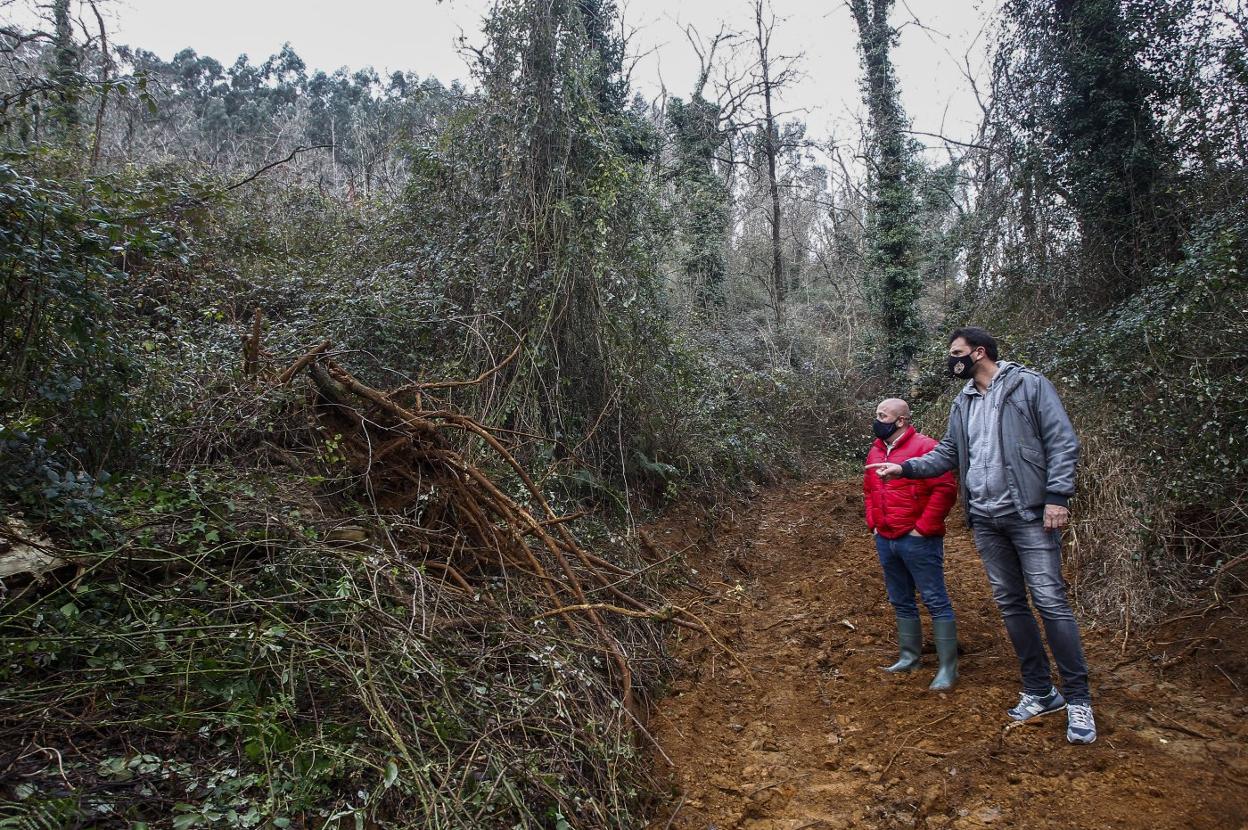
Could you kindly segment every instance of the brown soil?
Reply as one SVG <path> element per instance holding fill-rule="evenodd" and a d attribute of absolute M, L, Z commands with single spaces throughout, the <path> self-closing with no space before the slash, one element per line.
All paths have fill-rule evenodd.
<path fill-rule="evenodd" d="M 671 516 L 649 530 L 657 546 L 685 552 L 700 581 L 683 598 L 714 626 L 740 663 L 728 657 L 704 636 L 682 632 L 674 647 L 682 669 L 650 717 L 659 771 L 670 779 L 672 796 L 650 825 L 656 830 L 827 830 L 831 828 L 1248 828 L 1248 701 L 1234 686 L 1248 690 L 1248 678 L 1218 671 L 1178 670 L 1181 663 L 1205 659 L 1197 648 L 1183 653 L 1142 635 L 1084 625 L 1100 739 L 1089 747 L 1066 743 L 1064 713 L 1008 729 L 1005 710 L 1018 699 L 1017 666 L 967 530 L 954 525 L 946 542 L 947 575 L 964 649 L 959 686 L 948 695 L 927 692 L 935 656 L 925 653 L 923 670 L 909 676 L 891 676 L 877 669 L 896 657 L 893 624 L 872 542 L 860 520 L 861 496 L 852 483 L 796 483 L 766 491 L 728 523 L 708 529 L 684 514 Z"/>

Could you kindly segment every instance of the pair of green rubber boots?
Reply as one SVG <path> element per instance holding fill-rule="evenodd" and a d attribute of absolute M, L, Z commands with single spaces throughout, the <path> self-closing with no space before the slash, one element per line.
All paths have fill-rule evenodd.
<path fill-rule="evenodd" d="M 952 688 L 957 680 L 958 670 L 958 657 L 956 621 L 952 619 L 933 620 L 933 639 L 938 658 L 938 672 L 928 688 L 934 691 L 944 691 Z M 900 651 L 899 661 L 883 669 L 894 673 L 909 672 L 919 667 L 923 640 L 921 619 L 916 618 L 898 618 L 897 622 Z"/>

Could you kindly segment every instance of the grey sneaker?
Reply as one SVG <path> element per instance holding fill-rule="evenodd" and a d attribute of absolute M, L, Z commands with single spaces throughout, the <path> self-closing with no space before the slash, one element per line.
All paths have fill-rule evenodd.
<path fill-rule="evenodd" d="M 1015 707 L 1007 711 L 1008 716 L 1017 721 L 1025 721 L 1038 716 L 1062 710 L 1067 704 L 1065 699 L 1056 688 L 1052 687 L 1047 695 L 1039 696 L 1026 693 L 1021 694 L 1019 702 Z"/>
<path fill-rule="evenodd" d="M 1073 744 L 1091 744 L 1096 740 L 1097 734 L 1091 705 L 1087 703 L 1072 703 L 1067 707 L 1068 717 L 1067 740 Z"/>

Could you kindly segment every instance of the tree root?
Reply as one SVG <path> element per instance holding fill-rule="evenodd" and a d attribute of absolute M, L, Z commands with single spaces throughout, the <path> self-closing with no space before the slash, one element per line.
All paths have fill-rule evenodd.
<path fill-rule="evenodd" d="M 370 494 L 385 494 L 391 507 L 421 507 L 416 530 L 424 562 L 465 592 L 473 593 L 470 581 L 477 572 L 527 574 L 548 607 L 530 619 L 561 618 L 575 631 L 590 631 L 612 667 L 625 709 L 633 710 L 632 674 L 624 647 L 604 622 L 603 613 L 673 624 L 705 634 L 723 648 L 703 621 L 685 609 L 667 604 L 652 605 L 620 587 L 639 575 L 586 551 L 569 527 L 582 514 L 558 515 L 530 475 L 492 430 L 469 416 L 447 409 L 425 409 L 423 391 L 482 383 L 517 357 L 519 346 L 499 365 L 470 381 L 410 384 L 390 393 L 366 385 L 325 354 L 331 345 L 327 340 L 304 354 L 274 379 L 283 386 L 306 370 L 316 391 L 318 416 L 336 433 L 354 432 L 341 437 L 348 461 Z M 446 437 L 448 429 L 479 440 L 520 480 L 531 508 L 511 496 Z M 394 399 L 399 395 L 415 392 L 415 402 L 407 407 Z M 613 602 L 592 602 L 588 595 L 601 591 Z"/>

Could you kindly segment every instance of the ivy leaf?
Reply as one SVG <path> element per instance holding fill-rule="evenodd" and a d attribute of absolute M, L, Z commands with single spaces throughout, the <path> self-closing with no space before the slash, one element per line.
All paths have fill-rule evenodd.
<path fill-rule="evenodd" d="M 185 830 L 196 826 L 201 823 L 202 817 L 197 813 L 184 813 L 173 818 L 171 825 L 174 830 Z"/>

